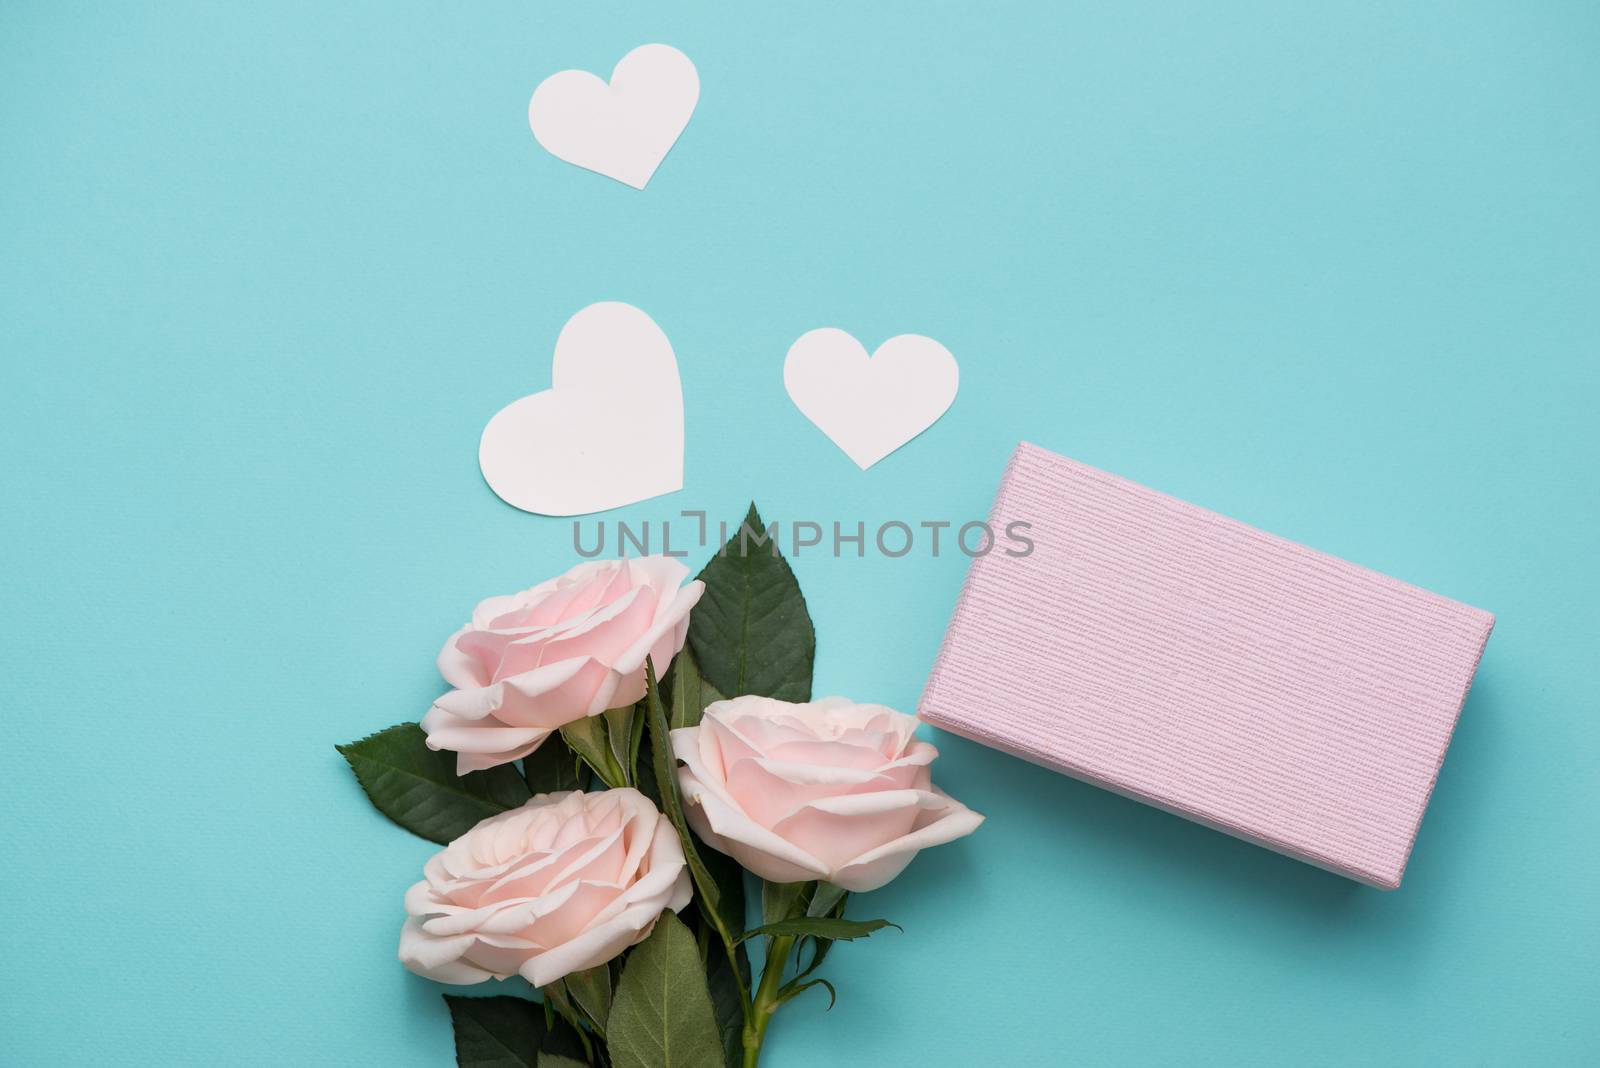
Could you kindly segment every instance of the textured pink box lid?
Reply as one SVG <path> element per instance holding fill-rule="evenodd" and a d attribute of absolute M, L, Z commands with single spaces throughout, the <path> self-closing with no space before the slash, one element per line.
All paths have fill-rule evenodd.
<path fill-rule="evenodd" d="M 922 700 L 919 714 L 929 723 L 1372 885 L 1397 888 L 1459 713 L 1494 621 L 1490 614 L 1327 555 L 1025 443 L 1008 464 L 990 521 L 998 534 L 1011 522 L 1029 522 L 1036 549 L 1024 558 L 997 549 L 974 560 Z"/>

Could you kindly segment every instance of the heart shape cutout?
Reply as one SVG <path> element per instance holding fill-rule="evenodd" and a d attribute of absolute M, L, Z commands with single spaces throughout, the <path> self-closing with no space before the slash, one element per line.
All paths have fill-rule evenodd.
<path fill-rule="evenodd" d="M 695 66 L 681 51 L 664 44 L 646 44 L 628 53 L 615 65 L 609 84 L 588 71 L 568 70 L 549 76 L 535 90 L 529 104 L 529 124 L 537 141 L 554 156 L 642 190 L 690 120 L 699 97 L 699 81 Z"/>
<path fill-rule="evenodd" d="M 784 366 L 784 385 L 797 408 L 864 471 L 930 427 L 953 404 L 959 384 L 959 368 L 953 355 L 940 343 L 923 335 L 903 334 L 885 341 L 871 356 L 855 337 L 838 328 L 821 328 L 802 335 L 789 349 Z"/>
<path fill-rule="evenodd" d="M 611 509 L 683 488 L 684 420 L 679 370 L 668 338 L 646 313 L 623 302 L 600 302 L 580 310 L 563 326 L 552 358 L 552 388 L 518 399 L 497 412 L 486 425 L 480 441 L 479 466 L 490 488 L 507 503 L 525 511 L 554 516 L 576 515 Z"/>

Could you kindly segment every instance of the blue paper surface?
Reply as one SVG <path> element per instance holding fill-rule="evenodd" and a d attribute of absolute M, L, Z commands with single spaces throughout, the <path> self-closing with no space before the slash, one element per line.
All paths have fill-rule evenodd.
<path fill-rule="evenodd" d="M 549 353 L 565 319 L 597 299 L 636 303 L 664 328 L 681 365 L 688 423 L 685 490 L 605 517 L 656 523 L 689 508 L 736 520 L 754 495 L 769 519 L 866 524 L 866 557 L 804 551 L 794 562 L 818 627 L 817 690 L 913 708 L 966 569 L 959 551 L 886 559 L 869 542 L 879 523 L 983 519 L 1009 451 L 1022 438 L 1496 613 L 1499 621 L 1400 891 L 1388 896 L 945 735 L 936 781 L 990 818 L 976 836 L 923 854 L 899 881 L 851 906 L 902 924 L 828 958 L 839 1006 L 808 995 L 777 1018 L 767 1065 L 1593 1063 L 1600 1050 L 1595 651 L 1600 645 L 1596 402 L 1600 397 L 1600 21 L 1590 3 L 775 5 L 310 3 L 90 5 L 12 0 L 0 17 L 0 537 L 5 573 L 0 659 L 5 698 L 0 1060 L 12 1064 L 450 1064 L 452 1036 L 438 990 L 395 962 L 402 893 L 431 851 L 372 812 L 332 745 L 421 714 L 440 687 L 432 657 L 479 597 L 526 587 L 573 562 L 571 522 L 517 513 L 481 483 L 475 446 L 490 414 L 549 381 Z M 870 348 L 903 331 L 936 337 L 961 361 L 961 395 L 931 431 L 863 474 L 790 405 L 780 371 L 789 344 L 819 325 L 849 329 Z M 703 96 L 688 129 L 643 193 L 553 159 L 530 136 L 525 105 L 542 76 L 572 66 L 606 73 L 628 48 L 659 39 L 698 65 Z"/>

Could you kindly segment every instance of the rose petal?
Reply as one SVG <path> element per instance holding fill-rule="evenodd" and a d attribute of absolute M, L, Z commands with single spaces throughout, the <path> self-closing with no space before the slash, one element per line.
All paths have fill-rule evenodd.
<path fill-rule="evenodd" d="M 402 927 L 399 950 L 399 960 L 409 969 L 420 974 L 443 982 L 460 983 L 475 983 L 492 976 L 477 969 L 462 969 L 453 967 L 464 952 L 471 947 L 474 939 L 471 935 L 449 938 L 435 938 L 424 933 L 418 920 L 414 917 L 407 919 Z M 443 975 L 458 975 L 463 977 L 443 979 Z M 476 977 L 468 977 L 473 972 L 479 972 Z"/>
<path fill-rule="evenodd" d="M 408 968 L 443 982 L 469 983 L 521 973 L 545 984 L 571 971 L 599 965 L 643 936 L 663 908 L 682 909 L 691 899 L 692 891 L 679 838 L 668 820 L 637 790 L 621 788 L 592 795 L 574 791 L 538 796 L 522 806 L 485 819 L 426 862 L 423 880 L 406 891 L 405 902 L 408 918 L 402 929 L 400 956 Z"/>
<path fill-rule="evenodd" d="M 830 872 L 848 863 L 854 858 L 909 834 L 915 825 L 918 810 L 926 803 L 937 804 L 932 795 L 910 790 L 896 790 L 830 797 L 805 804 L 772 828 L 778 836 L 817 857 Z"/>
<path fill-rule="evenodd" d="M 572 973 L 589 969 L 610 960 L 648 935 L 662 909 L 651 903 L 634 907 L 606 922 L 587 929 L 571 940 L 530 958 L 520 969 L 522 976 L 536 986 L 546 986 Z"/>
<path fill-rule="evenodd" d="M 776 882 L 794 882 L 825 878 L 828 872 L 827 866 L 810 854 L 758 824 L 714 791 L 704 788 L 691 768 L 679 768 L 679 780 L 688 819 L 694 829 L 710 846 L 735 858 L 740 864 L 761 877 Z"/>
<path fill-rule="evenodd" d="M 937 811 L 930 822 L 915 829 L 903 838 L 887 843 L 856 858 L 836 872 L 830 880 L 840 887 L 853 892 L 863 892 L 879 888 L 897 876 L 922 849 L 949 842 L 972 833 L 984 822 L 984 817 L 936 790 L 948 803 L 948 807 Z"/>
<path fill-rule="evenodd" d="M 664 597 L 648 626 L 624 649 L 619 651 L 611 662 L 618 673 L 627 674 L 642 667 L 645 656 L 650 655 L 657 660 L 655 665 L 658 676 L 665 674 L 666 664 L 682 647 L 687 628 L 684 624 L 690 612 L 704 594 L 705 584 L 695 580 L 668 598 Z M 662 649 L 669 645 L 672 650 L 663 657 Z M 663 637 L 671 635 L 673 640 L 663 641 Z"/>

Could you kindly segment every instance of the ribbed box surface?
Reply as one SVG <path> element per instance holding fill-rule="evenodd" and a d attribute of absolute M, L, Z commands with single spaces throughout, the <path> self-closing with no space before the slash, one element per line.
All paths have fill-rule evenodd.
<path fill-rule="evenodd" d="M 929 723 L 1375 886 L 1397 888 L 1460 710 L 1495 619 L 1489 614 L 1024 443 L 1012 455 L 990 521 L 997 534 L 1014 522 L 1027 523 L 1036 548 L 1020 558 L 997 549 L 974 560 L 921 703 L 920 714 Z"/>

